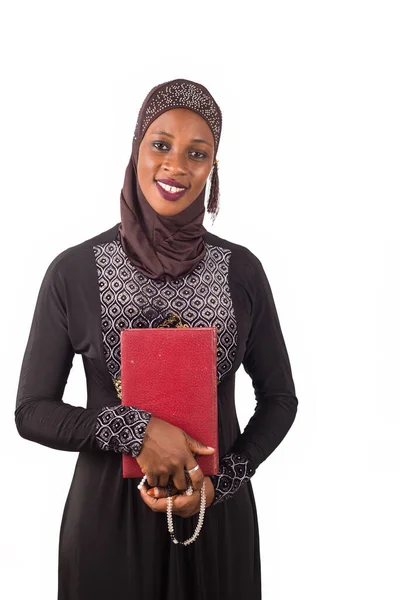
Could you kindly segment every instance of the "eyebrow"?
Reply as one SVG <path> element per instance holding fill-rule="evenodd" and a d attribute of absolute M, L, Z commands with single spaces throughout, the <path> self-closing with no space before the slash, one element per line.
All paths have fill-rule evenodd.
<path fill-rule="evenodd" d="M 164 135 L 170 138 L 174 139 L 174 136 L 171 134 L 167 132 L 163 131 L 159 131 L 155 132 L 151 132 L 151 135 Z M 203 139 L 197 138 L 192 139 L 192 141 L 193 142 L 205 143 L 211 147 L 213 146 L 207 141 Z"/>

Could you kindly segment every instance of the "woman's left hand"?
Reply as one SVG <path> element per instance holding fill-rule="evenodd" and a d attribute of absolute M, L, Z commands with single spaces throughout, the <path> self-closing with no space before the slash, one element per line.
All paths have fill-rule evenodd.
<path fill-rule="evenodd" d="M 200 511 L 200 491 L 194 491 L 192 495 L 188 495 L 184 492 L 179 492 L 174 486 L 171 493 L 173 498 L 172 509 L 172 513 L 183 518 L 187 518 L 196 514 Z M 167 512 L 167 487 L 150 488 L 148 490 L 144 484 L 139 491 L 145 503 L 155 512 Z M 212 504 L 215 494 L 214 486 L 209 476 L 204 477 L 206 496 L 206 509 Z"/>

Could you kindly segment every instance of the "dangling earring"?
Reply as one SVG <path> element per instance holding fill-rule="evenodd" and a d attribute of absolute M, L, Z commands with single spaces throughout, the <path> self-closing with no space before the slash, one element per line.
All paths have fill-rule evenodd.
<path fill-rule="evenodd" d="M 210 193 L 207 206 L 207 212 L 212 213 L 212 224 L 214 222 L 219 210 L 219 203 L 218 205 L 219 197 L 219 189 L 218 166 L 218 160 L 216 159 L 214 163 L 211 178 L 211 182 Z"/>

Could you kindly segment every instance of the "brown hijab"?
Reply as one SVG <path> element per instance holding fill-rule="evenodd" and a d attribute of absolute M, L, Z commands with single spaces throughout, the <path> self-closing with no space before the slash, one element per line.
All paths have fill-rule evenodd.
<path fill-rule="evenodd" d="M 204 202 L 206 186 L 192 204 L 176 215 L 170 216 L 158 214 L 147 201 L 139 185 L 137 174 L 139 146 L 148 127 L 154 119 L 167 110 L 180 107 L 191 109 L 202 116 L 208 124 L 213 134 L 215 147 L 211 197 L 215 197 L 217 167 L 215 159 L 219 143 L 222 124 L 222 113 L 213 98 L 204 86 L 185 79 L 176 79 L 154 87 L 146 97 L 141 107 L 135 129 L 130 160 L 126 169 L 124 182 L 120 198 L 121 221 L 119 232 L 121 243 L 129 259 L 139 270 L 150 278 L 171 281 L 192 271 L 205 254 L 205 246 L 203 236 L 206 232 L 203 223 L 205 208 Z"/>

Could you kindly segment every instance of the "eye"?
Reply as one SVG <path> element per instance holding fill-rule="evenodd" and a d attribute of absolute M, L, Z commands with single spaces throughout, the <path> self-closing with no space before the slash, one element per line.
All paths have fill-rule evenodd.
<path fill-rule="evenodd" d="M 169 148 L 169 144 L 160 141 L 158 142 L 153 142 L 152 145 L 154 147 L 158 150 L 162 152 L 165 152 L 164 148 L 168 150 Z M 196 160 L 202 160 L 206 158 L 207 158 L 207 154 L 203 152 L 197 151 L 191 151 L 190 153 L 191 157 L 195 159 Z"/>
<path fill-rule="evenodd" d="M 152 145 L 158 149 L 160 148 L 157 148 L 157 145 L 159 145 L 163 146 L 168 147 L 168 145 L 162 142 L 154 142 Z"/>
<path fill-rule="evenodd" d="M 192 154 L 196 154 L 201 156 L 193 157 L 197 159 L 198 158 L 202 159 L 207 157 L 207 154 L 202 152 L 197 151 L 193 151 Z"/>

